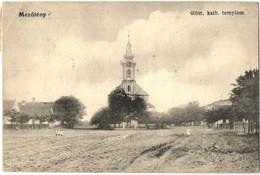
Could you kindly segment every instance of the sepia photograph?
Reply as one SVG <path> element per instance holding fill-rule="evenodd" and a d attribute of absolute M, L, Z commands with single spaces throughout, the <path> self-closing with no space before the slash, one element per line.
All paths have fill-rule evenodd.
<path fill-rule="evenodd" d="M 88 173 L 259 173 L 259 25 L 259 2 L 3 2 L 1 10 L 1 37 L 3 90 L 2 99 L 2 172 L 15 172 Z"/>

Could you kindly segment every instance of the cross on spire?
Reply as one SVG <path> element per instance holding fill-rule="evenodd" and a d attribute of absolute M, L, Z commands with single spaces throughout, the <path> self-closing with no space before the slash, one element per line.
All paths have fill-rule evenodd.
<path fill-rule="evenodd" d="M 134 56 L 132 52 L 132 47 L 130 41 L 130 33 L 128 30 L 128 42 L 126 46 L 126 54 L 125 52 L 124 58 L 129 59 L 133 59 L 134 57 Z"/>
<path fill-rule="evenodd" d="M 128 42 L 130 42 L 130 32 L 128 30 Z"/>

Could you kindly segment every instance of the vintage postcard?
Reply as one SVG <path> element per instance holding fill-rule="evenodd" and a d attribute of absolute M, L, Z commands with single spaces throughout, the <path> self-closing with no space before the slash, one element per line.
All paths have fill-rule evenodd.
<path fill-rule="evenodd" d="M 2 103 L 3 159 L 2 172 L 56 172 L 115 173 L 259 173 L 259 79 L 258 56 L 259 6 L 257 2 L 77 2 L 7 2 L 2 4 L 1 25 L 1 45 L 3 56 L 3 96 Z"/>

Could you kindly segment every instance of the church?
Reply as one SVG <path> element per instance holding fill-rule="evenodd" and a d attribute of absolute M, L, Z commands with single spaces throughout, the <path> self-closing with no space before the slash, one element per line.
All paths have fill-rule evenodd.
<path fill-rule="evenodd" d="M 147 103 L 147 106 L 148 110 L 154 110 L 154 106 L 150 103 L 149 102 L 149 94 L 146 93 L 137 83 L 135 79 L 136 68 L 136 63 L 134 60 L 134 55 L 132 51 L 132 46 L 130 42 L 130 36 L 128 33 L 128 41 L 126 47 L 126 52 L 125 52 L 123 60 L 121 61 L 122 69 L 122 82 L 118 88 L 123 88 L 127 95 L 133 99 L 136 97 L 140 97 L 144 99 Z"/>

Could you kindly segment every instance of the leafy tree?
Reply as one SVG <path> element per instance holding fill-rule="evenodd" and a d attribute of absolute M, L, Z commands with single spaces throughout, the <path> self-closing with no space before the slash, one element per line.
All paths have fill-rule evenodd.
<path fill-rule="evenodd" d="M 4 116 L 9 116 L 10 117 L 11 127 L 12 128 L 15 123 L 19 122 L 20 113 L 15 109 L 10 109 L 12 110 L 5 110 L 4 112 Z"/>
<path fill-rule="evenodd" d="M 249 122 L 249 131 L 253 128 L 257 129 L 258 131 L 259 125 L 258 126 L 259 120 L 259 69 L 255 69 L 253 70 L 246 71 L 244 75 L 240 75 L 236 80 L 236 84 L 233 84 L 235 87 L 232 89 L 230 99 L 232 101 L 232 105 L 238 119 L 242 119 L 243 118 L 248 120 Z"/>
<path fill-rule="evenodd" d="M 139 124 L 147 124 L 151 122 L 151 119 L 153 116 L 152 112 L 146 111 L 143 112 L 138 115 L 142 115 L 140 117 L 139 116 L 137 120 Z"/>
<path fill-rule="evenodd" d="M 104 107 L 98 110 L 98 111 L 94 113 L 93 117 L 92 117 L 90 122 L 91 124 L 103 126 L 108 125 L 111 123 L 111 119 L 110 110 L 108 107 Z"/>
<path fill-rule="evenodd" d="M 169 118 L 170 123 L 175 123 L 177 125 L 181 125 L 182 122 L 186 121 L 186 116 L 184 115 L 185 113 L 183 108 L 179 107 L 174 107 L 170 109 L 169 108 L 168 112 L 170 119 Z"/>
<path fill-rule="evenodd" d="M 134 100 L 132 100 L 130 107 L 130 114 L 129 119 L 140 120 L 142 119 L 140 118 L 146 118 L 145 111 L 147 110 L 147 106 L 146 102 L 143 98 L 139 97 L 135 97 Z"/>
<path fill-rule="evenodd" d="M 123 88 L 118 88 L 113 91 L 112 91 L 108 97 L 108 104 L 110 111 L 111 115 L 110 119 L 111 123 L 119 123 L 119 124 L 124 121 L 128 122 L 132 120 L 141 120 L 142 116 L 144 118 L 148 117 L 145 114 L 147 107 L 146 101 L 142 98 L 137 96 L 133 98 L 129 97 L 125 92 Z"/>
<path fill-rule="evenodd" d="M 30 117 L 26 114 L 20 114 L 18 122 L 19 121 L 22 125 L 28 123 L 30 119 Z"/>
<path fill-rule="evenodd" d="M 13 124 L 17 123 L 15 124 L 20 123 L 21 125 L 25 125 L 24 124 L 29 122 L 30 118 L 27 114 L 24 114 L 19 112 L 15 109 L 10 109 L 12 110 L 5 110 L 4 113 L 5 116 L 10 116 L 11 127 L 13 127 Z"/>
<path fill-rule="evenodd" d="M 203 108 L 199 107 L 199 103 L 197 102 L 190 102 L 189 104 L 184 107 L 184 109 L 187 123 L 188 122 L 194 122 L 195 125 L 201 124 L 200 123 L 203 119 L 204 121 L 204 112 L 205 112 Z"/>
<path fill-rule="evenodd" d="M 150 123 L 155 124 L 155 127 L 158 128 L 163 128 L 165 123 L 168 123 L 169 116 L 165 113 L 153 111 L 149 111 L 151 112 L 148 112 L 149 116 L 148 122 L 146 123 Z"/>
<path fill-rule="evenodd" d="M 54 106 L 54 112 L 56 116 L 57 120 L 61 121 L 62 126 L 64 126 L 64 125 L 69 128 L 74 128 L 74 125 L 78 123 L 83 117 L 86 113 L 85 114 L 85 109 L 86 107 L 76 98 L 72 96 L 62 96 L 61 98 L 55 101 Z"/>
<path fill-rule="evenodd" d="M 206 112 L 206 118 L 207 122 L 211 123 L 215 122 L 219 120 L 223 120 L 225 122 L 227 119 L 231 122 L 229 123 L 233 123 L 235 115 L 234 114 L 232 107 L 222 107 L 224 108 L 214 109 L 210 110 Z"/>
<path fill-rule="evenodd" d="M 110 93 L 108 97 L 108 105 L 111 112 L 111 123 L 120 123 L 126 120 L 126 118 L 130 115 L 132 99 L 125 93 L 124 89 L 120 88 L 121 89 L 117 88 Z M 118 93 L 119 92 L 121 93 Z"/>
<path fill-rule="evenodd" d="M 181 107 L 174 107 L 168 110 L 169 119 L 167 121 L 171 123 L 175 123 L 177 125 L 181 125 L 184 123 L 189 123 L 193 122 L 195 125 L 199 125 L 202 120 L 204 120 L 205 116 L 205 110 L 201 107 L 199 107 L 199 103 L 197 102 L 190 102 L 190 103 Z"/>

